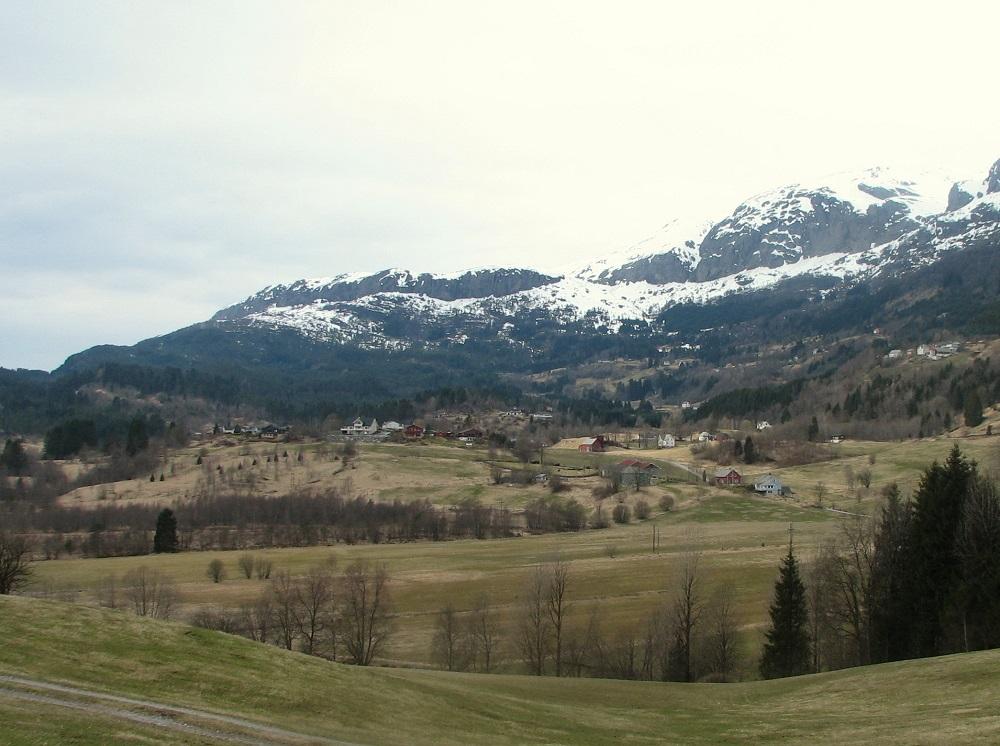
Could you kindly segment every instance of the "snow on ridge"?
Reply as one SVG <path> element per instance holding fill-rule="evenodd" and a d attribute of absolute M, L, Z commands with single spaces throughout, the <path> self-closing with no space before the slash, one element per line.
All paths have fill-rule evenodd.
<path fill-rule="evenodd" d="M 611 285 L 593 282 L 579 277 L 565 277 L 557 282 L 506 296 L 449 300 L 444 300 L 417 293 L 381 292 L 351 301 L 329 302 L 321 301 L 295 306 L 273 306 L 247 317 L 248 323 L 290 327 L 309 337 L 340 341 L 365 340 L 368 345 L 385 346 L 389 341 L 382 332 L 377 318 L 379 314 L 401 308 L 430 320 L 461 316 L 484 319 L 536 309 L 545 309 L 565 322 L 592 320 L 595 326 L 605 325 L 615 332 L 625 320 L 650 320 L 667 307 L 683 303 L 704 303 L 732 293 L 764 289 L 784 280 L 805 274 L 828 276 L 844 279 L 869 271 L 878 264 L 882 247 L 860 254 L 839 253 L 805 259 L 778 267 L 759 267 L 707 282 L 679 282 L 657 285 L 644 282 L 630 282 Z"/>
<path fill-rule="evenodd" d="M 609 253 L 601 259 L 590 262 L 583 266 L 575 265 L 566 269 L 563 275 L 588 280 L 595 280 L 605 273 L 636 261 L 672 252 L 687 266 L 692 267 L 699 261 L 698 246 L 713 225 L 712 220 L 700 219 L 674 218 L 665 223 L 658 231 L 626 249 Z M 689 241 L 694 246 L 687 246 Z"/>

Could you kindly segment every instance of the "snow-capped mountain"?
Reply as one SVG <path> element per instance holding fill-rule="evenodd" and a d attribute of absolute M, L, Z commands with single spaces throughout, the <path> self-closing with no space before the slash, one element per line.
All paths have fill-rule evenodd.
<path fill-rule="evenodd" d="M 983 180 L 954 181 L 934 174 L 907 178 L 880 167 L 854 175 L 839 174 L 814 184 L 795 184 L 754 196 L 716 220 L 671 219 L 659 232 L 626 250 L 554 276 L 528 269 L 492 268 L 440 275 L 393 269 L 371 274 L 352 274 L 272 286 L 217 314 L 210 323 L 293 330 L 317 341 L 390 349 L 458 342 L 474 337 L 509 338 L 524 324 L 580 325 L 593 331 L 614 333 L 627 321 L 653 322 L 664 309 L 683 303 L 703 303 L 735 293 L 766 289 L 795 278 L 820 279 L 828 283 L 856 282 L 888 272 L 902 272 L 934 262 L 942 253 L 1000 239 L 1000 160 Z"/>

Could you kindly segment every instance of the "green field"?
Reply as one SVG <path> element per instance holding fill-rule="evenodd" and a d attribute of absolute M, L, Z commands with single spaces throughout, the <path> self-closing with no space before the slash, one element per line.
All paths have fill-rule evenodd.
<path fill-rule="evenodd" d="M 427 665 L 436 612 L 450 602 L 460 611 L 469 610 L 484 592 L 501 617 L 510 619 L 533 566 L 557 555 L 571 562 L 570 596 L 574 606 L 570 624 L 585 624 L 591 607 L 598 603 L 608 624 L 627 629 L 639 627 L 654 608 L 669 601 L 683 553 L 700 550 L 706 600 L 723 582 L 733 586 L 748 653 L 757 649 L 779 560 L 787 546 L 789 522 L 795 522 L 799 550 L 807 555 L 820 540 L 836 532 L 840 518 L 831 513 L 772 499 L 693 487 L 682 487 L 686 502 L 676 512 L 655 514 L 651 520 L 606 529 L 560 534 L 533 535 L 497 540 L 473 540 L 279 549 L 259 552 L 274 561 L 275 567 L 297 575 L 333 556 L 341 568 L 356 558 L 387 562 L 392 578 L 391 587 L 398 628 L 385 653 L 389 662 Z M 235 606 L 260 594 L 267 583 L 240 576 L 236 561 L 242 552 L 190 552 L 181 554 L 97 559 L 62 559 L 35 563 L 33 592 L 93 604 L 100 580 L 142 566 L 158 569 L 174 578 L 183 597 L 182 618 L 200 606 Z M 216 557 L 223 560 L 229 577 L 220 584 L 211 583 L 206 574 L 207 562 Z M 654 525 L 660 532 L 660 551 L 652 553 L 651 539 Z M 756 663 L 748 656 L 745 675 L 752 675 Z"/>
<path fill-rule="evenodd" d="M 0 619 L 6 642 L 0 649 L 0 675 L 24 677 L 237 717 L 312 737 L 359 743 L 413 744 L 524 743 L 743 743 L 747 742 L 826 743 L 995 743 L 1000 737 L 1000 651 L 967 654 L 775 681 L 734 684 L 672 684 L 449 673 L 379 668 L 351 668 L 221 634 L 114 612 L 24 598 L 0 598 Z M 183 734 L 175 736 L 58 705 L 41 708 L 9 698 L 18 687 L 0 681 L 0 711 L 4 743 L 203 742 Z"/>

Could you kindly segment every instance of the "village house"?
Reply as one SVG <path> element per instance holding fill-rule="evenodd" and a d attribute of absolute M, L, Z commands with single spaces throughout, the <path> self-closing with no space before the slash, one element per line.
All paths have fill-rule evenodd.
<path fill-rule="evenodd" d="M 714 439 L 712 434 L 708 432 L 701 432 L 698 436 L 698 442 L 708 442 Z"/>
<path fill-rule="evenodd" d="M 662 449 L 663 448 L 674 448 L 676 445 L 676 439 L 674 435 L 670 434 L 662 434 L 658 436 L 658 447 Z"/>
<path fill-rule="evenodd" d="M 772 424 L 765 420 L 757 423 L 756 427 L 758 431 L 763 431 L 772 428 Z"/>
<path fill-rule="evenodd" d="M 713 476 L 713 481 L 720 486 L 727 486 L 742 485 L 743 479 L 742 474 L 736 469 L 732 467 L 720 467 L 715 469 Z"/>
<path fill-rule="evenodd" d="M 903 350 L 899 349 L 892 349 L 888 354 L 888 358 L 893 360 L 898 359 L 903 357 Z"/>
<path fill-rule="evenodd" d="M 616 465 L 620 475 L 620 483 L 623 488 L 636 488 L 656 484 L 659 480 L 661 472 L 660 467 L 652 463 L 627 458 Z"/>
<path fill-rule="evenodd" d="M 766 476 L 760 477 L 754 482 L 754 490 L 759 493 L 773 495 L 782 495 L 784 492 L 784 488 L 780 479 L 771 474 L 767 474 Z"/>
<path fill-rule="evenodd" d="M 344 435 L 351 436 L 363 435 L 367 431 L 364 422 L 361 417 L 357 417 L 351 424 L 341 428 L 340 432 Z"/>
<path fill-rule="evenodd" d="M 692 406 L 691 402 L 687 400 L 686 400 L 681 403 L 681 408 L 685 410 L 691 408 Z"/>
<path fill-rule="evenodd" d="M 533 422 L 551 422 L 553 419 L 553 414 L 549 413 L 534 413 L 530 415 L 530 420 Z"/>
<path fill-rule="evenodd" d="M 404 429 L 403 425 L 395 421 L 388 421 L 382 424 L 382 430 L 388 432 L 393 433 L 398 432 Z"/>
<path fill-rule="evenodd" d="M 603 436 L 598 436 L 586 439 L 579 445 L 578 450 L 584 453 L 592 453 L 603 452 L 605 449 L 605 441 Z"/>
<path fill-rule="evenodd" d="M 405 437 L 414 439 L 423 437 L 425 432 L 424 428 L 415 424 L 411 424 L 405 428 L 404 433 Z"/>
<path fill-rule="evenodd" d="M 473 427 L 459 432 L 456 437 L 463 441 L 470 442 L 480 440 L 484 437 L 484 433 L 481 429 Z"/>

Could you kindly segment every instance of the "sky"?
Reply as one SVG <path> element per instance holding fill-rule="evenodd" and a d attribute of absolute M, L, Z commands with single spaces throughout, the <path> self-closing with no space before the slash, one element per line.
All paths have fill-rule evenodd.
<path fill-rule="evenodd" d="M 267 285 L 301 278 L 397 267 L 439 273 L 486 265 L 534 267 L 552 271 L 629 247 L 674 217 L 723 215 L 753 193 L 830 173 L 882 165 L 980 178 L 1000 155 L 1000 115 L 995 32 L 1000 26 L 1000 2 L 604 2 L 412 2 L 96 1 L 9 0 L 0 9 L 0 366 L 53 369 L 69 355 L 97 344 L 131 344 L 205 319 Z"/>

